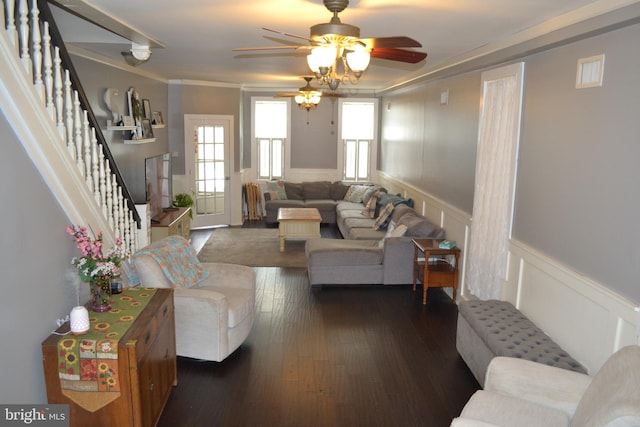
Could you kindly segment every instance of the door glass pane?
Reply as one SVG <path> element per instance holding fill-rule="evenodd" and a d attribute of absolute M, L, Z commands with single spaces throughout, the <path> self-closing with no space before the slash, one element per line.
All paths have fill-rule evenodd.
<path fill-rule="evenodd" d="M 196 142 L 195 171 L 196 169 L 196 211 L 198 215 L 215 214 L 220 214 L 224 213 L 224 191 L 225 187 L 224 152 L 224 126 L 200 126 L 196 132 L 198 139 Z"/>

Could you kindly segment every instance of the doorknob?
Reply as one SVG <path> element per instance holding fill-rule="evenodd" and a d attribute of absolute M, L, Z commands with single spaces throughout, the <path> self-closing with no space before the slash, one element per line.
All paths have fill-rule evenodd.
<path fill-rule="evenodd" d="M 225 181 L 229 181 L 230 180 L 230 176 L 225 176 Z"/>

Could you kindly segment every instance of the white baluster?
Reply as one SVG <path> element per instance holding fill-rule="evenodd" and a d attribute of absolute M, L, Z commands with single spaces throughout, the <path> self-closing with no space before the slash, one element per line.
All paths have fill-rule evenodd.
<path fill-rule="evenodd" d="M 42 42 L 40 26 L 39 13 L 36 0 L 32 0 L 31 18 L 32 46 L 33 69 L 34 81 L 34 85 L 38 94 L 43 101 L 44 106 L 44 89 L 42 73 L 42 64 L 43 60 L 42 47 Z"/>
<path fill-rule="evenodd" d="M 95 128 L 91 128 L 91 144 L 92 150 L 91 155 L 92 167 L 93 189 L 96 201 L 100 206 L 99 175 L 99 165 L 98 152 L 99 144 L 98 146 L 95 130 Z"/>
<path fill-rule="evenodd" d="M 64 110 L 64 87 L 62 79 L 62 73 L 61 60 L 59 54 L 59 47 L 54 47 L 54 84 L 56 120 L 58 132 L 63 140 L 65 139 Z"/>
<path fill-rule="evenodd" d="M 65 91 L 65 97 L 64 104 L 66 124 L 66 141 L 68 150 L 71 156 L 74 161 L 76 160 L 76 146 L 74 141 L 73 132 L 74 127 L 73 124 L 73 114 L 74 114 L 72 97 L 71 84 L 68 70 L 65 70 L 65 79 L 64 83 Z"/>
<path fill-rule="evenodd" d="M 43 40 L 43 56 L 44 76 L 45 98 L 45 105 L 52 120 L 56 119 L 53 95 L 53 62 L 51 52 L 51 40 L 48 22 L 45 21 L 43 25 L 43 33 L 44 31 Z"/>
<path fill-rule="evenodd" d="M 23 65 L 28 75 L 31 75 L 31 62 L 29 52 L 29 33 L 28 10 L 28 5 L 27 0 L 20 0 L 18 8 L 19 20 L 18 24 L 19 36 L 20 54 Z"/>
<path fill-rule="evenodd" d="M 129 232 L 130 236 L 129 251 L 130 254 L 134 254 L 137 250 L 138 244 L 138 240 L 137 225 L 134 219 L 134 216 L 132 211 L 130 211 L 130 220 L 129 222 L 130 226 L 130 230 Z"/>
<path fill-rule="evenodd" d="M 124 213 L 125 211 L 124 220 L 124 232 L 122 238 L 125 245 L 124 247 L 128 249 L 131 243 L 130 234 L 130 212 L 128 208 L 128 206 L 125 200 L 125 208 Z"/>
<path fill-rule="evenodd" d="M 123 234 L 124 226 L 124 209 L 125 201 L 123 197 L 122 187 L 118 186 L 118 220 L 119 218 L 118 225 L 119 225 L 118 230 L 118 234 L 121 235 Z M 114 178 L 115 180 L 115 176 L 114 174 Z"/>
<path fill-rule="evenodd" d="M 6 0 L 5 3 L 6 6 L 7 28 L 8 37 L 16 49 L 16 53 L 20 54 L 19 53 L 18 35 L 17 30 L 15 19 L 15 0 Z"/>
<path fill-rule="evenodd" d="M 5 25 L 7 21 L 5 20 L 5 16 L 4 11 L 5 7 L 4 4 L 0 5 L 0 22 L 5 30 L 8 30 L 8 25 L 9 24 Z M 9 3 L 9 0 L 5 0 L 3 3 Z M 9 7 L 8 4 L 7 7 Z"/>
<path fill-rule="evenodd" d="M 113 203 L 112 177 L 109 164 L 107 161 L 105 164 L 106 186 L 106 192 L 107 210 L 108 214 L 107 216 L 109 224 L 112 230 L 114 227 Z"/>
<path fill-rule="evenodd" d="M 80 104 L 77 91 L 74 91 L 73 114 L 73 121 L 74 137 L 76 149 L 76 164 L 81 175 L 84 179 L 85 175 L 83 156 L 82 149 L 83 149 L 82 142 L 82 125 L 80 108 Z"/>
<path fill-rule="evenodd" d="M 88 117 L 88 112 L 85 110 L 83 110 L 83 123 L 82 121 L 83 138 L 84 166 L 85 168 L 84 175 L 86 183 L 90 191 L 93 191 L 93 187 L 91 159 L 91 146 L 90 127 Z"/>
<path fill-rule="evenodd" d="M 120 211 L 121 207 L 120 204 L 120 200 L 118 196 L 118 191 L 119 187 L 116 178 L 115 173 L 112 177 L 112 185 L 114 204 L 113 208 L 114 224 L 114 231 L 117 236 L 120 231 Z"/>
<path fill-rule="evenodd" d="M 105 161 L 104 151 L 102 145 L 98 148 L 99 162 L 99 186 L 100 198 L 99 202 L 103 212 L 104 217 L 107 218 L 109 217 L 107 209 L 106 198 L 106 192 L 105 169 Z"/>

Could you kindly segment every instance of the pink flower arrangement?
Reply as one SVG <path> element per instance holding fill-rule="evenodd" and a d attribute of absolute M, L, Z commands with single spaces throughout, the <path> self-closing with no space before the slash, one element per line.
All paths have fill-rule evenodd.
<path fill-rule="evenodd" d="M 82 227 L 68 226 L 65 231 L 74 238 L 81 256 L 72 258 L 72 265 L 77 267 L 80 278 L 87 283 L 93 280 L 97 277 L 111 277 L 115 276 L 119 273 L 120 261 L 125 255 L 122 247 L 122 240 L 117 237 L 114 247 L 109 250 L 106 254 L 103 254 L 103 249 L 102 232 L 97 233 L 96 239 L 90 238 L 86 227 Z"/>

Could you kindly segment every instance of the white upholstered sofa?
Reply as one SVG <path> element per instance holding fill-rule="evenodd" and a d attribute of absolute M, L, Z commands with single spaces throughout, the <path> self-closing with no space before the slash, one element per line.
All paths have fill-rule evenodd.
<path fill-rule="evenodd" d="M 452 421 L 451 427 L 487 427 L 491 426 L 518 427 L 538 426 L 543 427 L 568 426 L 583 427 L 623 427 L 640 426 L 640 346 L 629 346 L 623 348 L 611 356 L 594 377 L 564 369 L 522 359 L 506 357 L 496 357 L 490 363 L 487 371 L 484 390 L 477 391 L 466 404 L 460 416 Z"/>
<path fill-rule="evenodd" d="M 250 333 L 254 322 L 255 288 L 255 273 L 252 268 L 240 265 L 221 263 L 200 263 L 195 256 L 195 252 L 186 240 L 179 236 L 171 236 L 138 251 L 132 259 L 133 274 L 142 286 L 174 288 L 175 319 L 176 329 L 176 349 L 179 356 L 220 362 L 240 347 Z M 195 271 L 197 275 L 193 276 L 189 270 Z"/>

